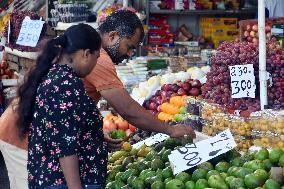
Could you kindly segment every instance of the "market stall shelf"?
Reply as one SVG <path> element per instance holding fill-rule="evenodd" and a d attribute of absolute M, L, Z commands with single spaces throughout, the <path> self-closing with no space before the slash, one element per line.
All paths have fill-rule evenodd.
<path fill-rule="evenodd" d="M 98 24 L 96 23 L 79 22 L 68 23 L 58 22 L 57 26 L 54 28 L 55 30 L 60 31 L 64 31 L 68 29 L 70 27 L 74 25 L 81 24 L 79 23 L 84 23 L 89 25 L 96 29 L 98 28 Z"/>
<path fill-rule="evenodd" d="M 30 60 L 35 60 L 37 58 L 38 54 L 38 52 L 23 52 L 16 49 L 12 49 L 8 47 L 5 47 L 5 51 L 9 54 L 12 54 L 19 57 L 23 58 L 32 59 Z"/>

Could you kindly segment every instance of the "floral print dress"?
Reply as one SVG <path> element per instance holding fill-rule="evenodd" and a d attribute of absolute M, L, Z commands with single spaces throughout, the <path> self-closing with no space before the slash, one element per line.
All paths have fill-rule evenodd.
<path fill-rule="evenodd" d="M 79 160 L 79 169 L 82 184 L 104 184 L 106 178 L 107 166 L 107 150 L 102 129 L 102 118 L 94 102 L 88 97 L 81 80 L 72 70 L 68 65 L 55 65 L 50 70 L 48 74 L 43 79 L 38 88 L 34 110 L 33 120 L 30 126 L 29 135 L 28 164 L 28 180 L 30 189 L 40 189 L 48 186 L 61 185 L 65 185 L 66 183 L 60 164 L 59 158 L 73 155 L 77 155 Z"/>

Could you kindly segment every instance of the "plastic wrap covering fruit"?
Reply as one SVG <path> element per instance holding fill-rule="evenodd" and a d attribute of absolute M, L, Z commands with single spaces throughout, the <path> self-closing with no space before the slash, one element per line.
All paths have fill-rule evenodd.
<path fill-rule="evenodd" d="M 237 150 L 244 152 L 247 152 L 252 145 L 253 147 L 253 141 L 251 137 L 247 137 L 236 135 L 234 137 L 235 141 L 237 144 Z"/>
<path fill-rule="evenodd" d="M 204 101 L 203 100 L 201 107 L 201 111 L 200 109 L 201 116 L 204 120 L 209 121 L 213 121 L 213 118 L 214 114 L 220 113 L 224 113 L 224 109 L 220 106 L 221 105 L 208 103 Z"/>
<path fill-rule="evenodd" d="M 38 51 L 38 47 L 33 47 L 23 46 L 16 44 L 22 24 L 23 21 L 26 16 L 28 16 L 33 20 L 38 20 L 42 18 L 37 14 L 33 12 L 27 11 L 15 11 L 17 12 L 13 12 L 10 17 L 10 35 L 9 40 L 10 38 L 9 44 L 7 39 L 6 44 L 6 46 L 11 48 L 12 49 L 16 49 L 20 51 L 29 52 L 36 52 Z M 44 24 L 42 29 L 41 34 L 39 38 L 39 42 L 44 36 L 47 28 L 47 26 L 48 25 Z M 7 24 L 5 28 L 4 36 L 7 38 L 8 36 L 9 24 Z"/>
<path fill-rule="evenodd" d="M 284 139 L 283 135 L 280 135 L 272 133 L 261 134 L 261 133 L 258 134 L 254 133 L 254 137 L 253 135 L 254 140 L 253 142 L 255 146 L 258 146 L 268 148 L 282 148 L 280 149 L 284 150 Z"/>
<path fill-rule="evenodd" d="M 266 111 L 262 111 L 260 112 L 256 112 L 252 114 L 250 119 L 249 122 L 249 123 L 251 126 L 254 134 L 259 134 L 274 133 L 279 135 L 283 135 L 284 133 L 284 116 L 282 115 L 276 114 L 278 113 L 274 111 L 272 112 Z"/>

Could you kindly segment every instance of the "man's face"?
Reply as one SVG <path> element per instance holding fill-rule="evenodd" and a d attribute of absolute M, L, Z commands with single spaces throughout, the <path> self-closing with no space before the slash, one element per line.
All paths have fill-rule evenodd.
<path fill-rule="evenodd" d="M 135 32 L 135 34 L 130 38 L 122 38 L 117 34 L 110 39 L 110 45 L 106 45 L 105 48 L 105 49 L 115 64 L 121 63 L 124 59 L 127 59 L 131 57 L 134 49 L 138 46 L 140 42 L 140 38 L 141 32 L 138 28 Z"/>

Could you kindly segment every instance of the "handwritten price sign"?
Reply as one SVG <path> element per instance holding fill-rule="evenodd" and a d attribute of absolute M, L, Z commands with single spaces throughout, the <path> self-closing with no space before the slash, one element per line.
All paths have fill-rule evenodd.
<path fill-rule="evenodd" d="M 26 16 L 22 23 L 22 24 L 18 38 L 16 44 L 20 45 L 25 46 L 35 47 L 37 45 L 42 29 L 44 22 L 45 21 L 37 20 L 31 20 L 30 17 Z"/>
<path fill-rule="evenodd" d="M 157 144 L 164 141 L 165 140 L 169 138 L 169 136 L 165 134 L 160 133 L 158 134 L 157 134 L 144 140 L 137 143 L 131 146 L 134 147 L 132 148 L 138 149 L 144 144 L 148 146 L 153 146 L 151 145 Z"/>
<path fill-rule="evenodd" d="M 232 93 L 232 98 L 242 98 L 246 97 L 255 98 L 255 93 L 256 87 L 255 82 L 254 69 L 252 64 L 245 64 L 247 65 L 242 65 L 230 66 L 231 85 Z"/>
<path fill-rule="evenodd" d="M 174 174 L 177 174 L 181 172 L 189 169 L 209 160 L 213 158 L 229 151 L 237 146 L 231 133 L 229 129 L 227 129 L 214 137 L 192 144 L 187 145 L 172 152 L 168 157 Z"/>

